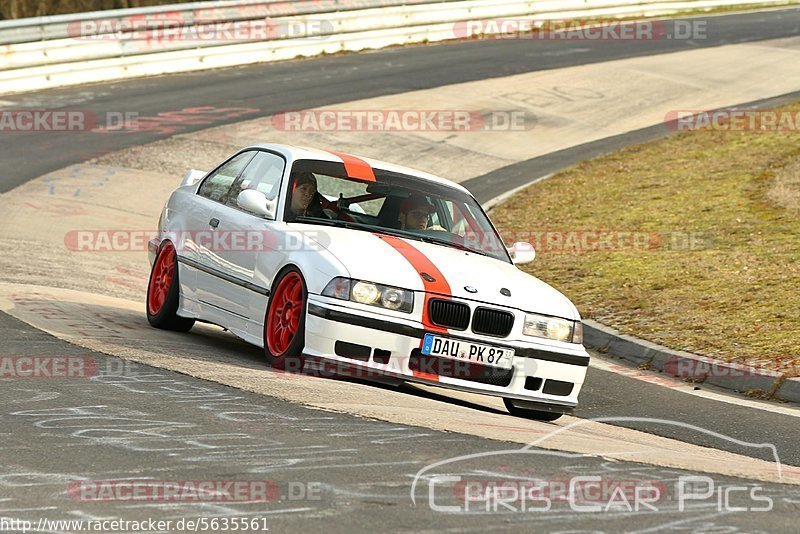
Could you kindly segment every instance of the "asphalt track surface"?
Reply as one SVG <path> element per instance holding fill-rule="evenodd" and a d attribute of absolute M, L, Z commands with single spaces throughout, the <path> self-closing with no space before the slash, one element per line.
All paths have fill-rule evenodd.
<path fill-rule="evenodd" d="M 217 125 L 293 110 L 322 106 L 360 99 L 516 74 L 610 61 L 619 59 L 794 36 L 800 33 L 800 10 L 795 9 L 707 18 L 706 38 L 695 40 L 604 41 L 600 42 L 503 40 L 471 41 L 425 46 L 412 46 L 364 53 L 99 84 L 0 97 L 5 108 L 78 109 L 97 113 L 102 119 L 107 112 L 137 112 L 142 117 L 153 117 L 161 113 L 206 106 L 218 108 L 252 108 L 251 113 L 195 124 L 177 123 L 173 130 L 165 133 L 148 131 L 118 135 L 101 135 L 89 132 L 26 132 L 0 133 L 0 159 L 4 167 L 0 182 L 0 193 L 52 171 L 119 149 Z M 504 193 L 499 186 L 495 194 Z"/>
<path fill-rule="evenodd" d="M 708 39 L 701 41 L 660 41 L 628 43 L 485 41 L 402 48 L 359 54 L 137 80 L 2 97 L 6 108 L 48 107 L 90 110 L 102 115 L 107 111 L 136 111 L 143 117 L 198 106 L 254 108 L 259 111 L 198 125 L 179 124 L 169 133 L 145 132 L 123 135 L 35 133 L 0 134 L 0 153 L 5 171 L 0 179 L 2 192 L 47 172 L 112 151 L 168 136 L 273 113 L 498 76 L 682 50 L 792 36 L 800 32 L 800 10 L 709 18 Z M 333 524 L 336 530 L 379 523 L 387 528 L 441 528 L 446 521 L 426 508 L 409 509 L 407 491 L 409 476 L 455 443 L 458 452 L 498 450 L 498 442 L 362 420 L 341 414 L 328 414 L 146 367 L 145 375 L 155 374 L 215 393 L 236 397 L 251 413 L 274 414 L 278 422 L 245 423 L 255 440 L 272 440 L 250 450 L 284 447 L 297 450 L 309 445 L 349 448 L 363 468 L 330 468 L 337 463 L 309 465 L 314 475 L 325 469 L 323 476 L 297 475 L 295 482 L 321 481 L 325 489 L 321 502 L 301 502 L 296 508 L 314 508 L 306 511 L 275 513 L 277 523 L 296 528 L 307 525 L 301 517 L 322 528 Z M 38 425 L 34 409 L 50 415 L 68 407 L 105 405 L 117 410 L 131 408 L 155 419 L 184 423 L 205 434 L 218 433 L 217 420 L 189 410 L 172 397 L 154 401 L 101 377 L 87 384 L 6 382 L 2 388 L 4 458 L 14 458 L 0 477 L 0 507 L 13 510 L 15 500 L 24 509 L 17 516 L 42 515 L 49 496 L 63 486 L 63 479 L 45 473 L 69 475 L 68 466 L 85 471 L 87 449 L 97 465 L 94 477 L 121 478 L 120 472 L 135 477 L 151 458 L 158 465 L 166 459 L 109 445 L 110 441 L 76 439 L 74 432 Z M 750 442 L 773 442 L 785 463 L 800 465 L 800 431 L 795 418 L 691 396 L 591 367 L 576 416 L 637 416 L 676 419 Z M 583 156 L 665 134 L 666 128 L 656 128 L 527 162 L 527 169 L 502 169 L 474 186 L 481 188 L 482 201 L 501 193 L 535 171 L 560 168 Z M 82 350 L 32 329 L 4 314 L 0 314 L 4 354 L 87 354 Z M 196 460 L 193 479 L 229 477 L 247 478 L 241 457 L 223 456 L 215 471 L 203 471 L 212 457 Z M 749 451 L 687 431 L 633 423 L 627 426 L 694 443 L 751 455 Z M 664 518 L 626 519 L 620 516 L 599 527 L 579 517 L 569 517 L 569 528 L 633 529 L 655 526 Z M 738 515 L 736 525 L 746 531 L 788 529 L 790 516 L 776 508 L 775 514 L 759 514 L 757 525 Z M 517 514 L 501 519 L 491 514 L 467 521 L 448 515 L 448 527 L 510 528 L 523 519 Z M 351 427 L 383 438 L 362 440 L 356 431 L 333 444 L 324 431 Z M 408 439 L 386 439 L 397 426 Z M 18 409 L 12 406 L 25 398 L 25 391 L 38 401 L 26 402 Z M 242 434 L 243 429 L 235 424 L 223 432 Z M 292 482 L 291 474 L 280 473 L 280 483 Z M 59 510 L 75 516 L 67 501 Z M 157 466 L 167 474 L 175 462 Z M 584 460 L 601 470 L 600 460 Z M 796 495 L 786 501 L 796 511 Z M 553 473 L 565 467 L 555 460 Z M 705 527 L 725 525 L 716 519 Z M 326 429 L 310 440 L 315 428 Z M 43 508 L 30 507 L 39 499 Z M 324 419 L 320 428 L 314 418 Z M 337 516 L 330 524 L 324 518 Z"/>
<path fill-rule="evenodd" d="M 520 445 L 325 412 L 99 354 L 88 353 L 7 317 L 0 325 L 7 350 L 19 355 L 78 355 L 95 359 L 99 370 L 91 380 L 53 380 L 43 389 L 42 378 L 0 380 L 0 427 L 4 461 L 0 471 L 0 517 L 30 521 L 36 526 L 40 518 L 60 520 L 124 519 L 128 521 L 173 520 L 171 532 L 190 531 L 176 526 L 182 518 L 256 518 L 259 531 L 347 532 L 370 531 L 480 531 L 507 530 L 550 531 L 647 530 L 739 532 L 788 531 L 794 523 L 800 496 L 800 487 L 749 483 L 729 477 L 713 476 L 715 491 L 739 487 L 753 488 L 774 502 L 770 513 L 720 512 L 715 497 L 691 503 L 679 514 L 679 483 L 692 472 L 601 459 L 536 452 L 524 455 L 497 451 L 519 451 Z M 187 489 L 180 500 L 139 500 L 102 501 L 96 481 L 145 480 L 155 488 L 164 481 L 259 481 L 270 489 L 266 492 L 245 489 L 236 500 L 223 502 L 197 501 Z M 625 505 L 602 514 L 577 513 L 559 497 L 558 483 L 578 475 L 660 489 L 662 497 L 643 513 L 631 513 Z M 446 513 L 432 510 L 429 481 L 431 476 L 460 476 L 463 482 L 547 480 L 550 510 L 531 513 L 547 503 L 517 500 L 506 506 L 466 503 L 455 485 L 442 483 L 433 486 L 433 505 L 461 507 L 463 513 Z M 494 452 L 494 455 L 461 460 L 425 472 L 415 492 L 416 506 L 411 501 L 412 483 L 420 470 L 444 458 Z M 580 502 L 583 506 L 622 501 L 609 495 Z M 731 506 L 763 506 L 745 497 L 733 496 Z M 250 496 L 263 501 L 246 502 Z"/>

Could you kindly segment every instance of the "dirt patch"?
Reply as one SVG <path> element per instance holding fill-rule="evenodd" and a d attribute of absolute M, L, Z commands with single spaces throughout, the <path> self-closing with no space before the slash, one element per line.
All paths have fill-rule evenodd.
<path fill-rule="evenodd" d="M 800 158 L 785 166 L 775 177 L 767 192 L 768 199 L 776 205 L 796 212 L 800 211 Z"/>

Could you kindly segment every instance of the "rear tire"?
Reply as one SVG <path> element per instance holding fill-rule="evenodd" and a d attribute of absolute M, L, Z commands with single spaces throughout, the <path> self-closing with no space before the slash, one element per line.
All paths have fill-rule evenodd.
<path fill-rule="evenodd" d="M 146 303 L 147 318 L 150 325 L 162 329 L 183 332 L 189 331 L 195 323 L 194 319 L 181 317 L 177 315 L 180 287 L 176 252 L 173 244 L 167 241 L 161 247 L 154 262 L 149 279 Z"/>
<path fill-rule="evenodd" d="M 264 321 L 264 348 L 266 359 L 273 368 L 293 372 L 301 372 L 304 365 L 303 351 L 305 344 L 305 317 L 307 298 L 308 294 L 304 280 L 299 270 L 294 267 L 288 267 L 278 274 L 271 290 Z"/>
<path fill-rule="evenodd" d="M 503 400 L 506 408 L 513 416 L 541 421 L 550 422 L 557 420 L 564 414 L 560 413 L 550 412 L 520 408 L 515 406 L 510 399 L 504 398 Z"/>

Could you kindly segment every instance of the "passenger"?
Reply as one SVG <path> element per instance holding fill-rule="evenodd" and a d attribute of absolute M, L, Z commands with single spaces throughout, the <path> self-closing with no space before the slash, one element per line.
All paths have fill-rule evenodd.
<path fill-rule="evenodd" d="M 444 228 L 438 225 L 429 226 L 429 216 L 436 211 L 435 206 L 430 202 L 426 196 L 416 193 L 412 193 L 409 197 L 401 202 L 398 217 L 401 229 L 418 230 L 435 230 L 446 231 Z"/>

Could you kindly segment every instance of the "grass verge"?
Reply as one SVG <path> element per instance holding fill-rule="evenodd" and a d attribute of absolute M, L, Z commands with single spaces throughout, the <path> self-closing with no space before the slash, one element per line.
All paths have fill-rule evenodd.
<path fill-rule="evenodd" d="M 800 191 L 800 145 L 797 131 L 737 131 L 703 130 L 685 132 L 585 162 L 523 191 L 492 211 L 492 219 L 504 232 L 530 232 L 538 252 L 537 260 L 524 269 L 560 289 L 575 302 L 585 318 L 591 318 L 627 333 L 679 350 L 770 368 L 796 377 L 800 372 L 800 212 L 797 201 Z M 800 112 L 800 102 L 775 111 Z M 596 235 L 613 236 L 597 242 Z"/>

